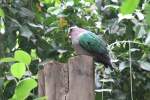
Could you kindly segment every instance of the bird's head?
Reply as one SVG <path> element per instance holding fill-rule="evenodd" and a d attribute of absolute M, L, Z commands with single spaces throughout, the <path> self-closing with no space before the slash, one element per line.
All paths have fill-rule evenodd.
<path fill-rule="evenodd" d="M 71 37 L 71 33 L 72 34 L 74 30 L 78 28 L 79 27 L 75 25 L 70 27 L 69 26 L 68 32 L 68 36 Z"/>

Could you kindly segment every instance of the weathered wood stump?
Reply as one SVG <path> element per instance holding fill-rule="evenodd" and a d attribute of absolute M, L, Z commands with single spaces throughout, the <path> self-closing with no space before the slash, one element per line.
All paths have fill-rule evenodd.
<path fill-rule="evenodd" d="M 81 55 L 69 59 L 68 63 L 60 63 L 55 61 L 51 61 L 43 65 L 44 67 L 44 69 L 39 71 L 38 75 L 39 85 L 39 96 L 47 96 L 48 100 L 95 100 L 94 89 L 94 68 L 93 61 L 92 57 L 87 56 L 83 55 Z"/>

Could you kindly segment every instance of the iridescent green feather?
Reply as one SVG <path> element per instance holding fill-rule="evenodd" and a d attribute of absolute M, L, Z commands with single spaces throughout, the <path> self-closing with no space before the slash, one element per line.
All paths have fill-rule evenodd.
<path fill-rule="evenodd" d="M 89 31 L 86 31 L 88 32 L 80 36 L 79 41 L 79 42 L 81 46 L 82 47 L 88 51 L 92 53 L 93 51 L 93 53 L 108 54 L 107 48 L 105 47 L 107 46 L 105 42 L 102 38 L 103 37 L 100 37 L 93 33 Z"/>

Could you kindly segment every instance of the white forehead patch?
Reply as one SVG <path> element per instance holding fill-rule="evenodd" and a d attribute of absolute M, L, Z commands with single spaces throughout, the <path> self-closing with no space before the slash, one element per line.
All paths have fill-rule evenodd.
<path fill-rule="evenodd" d="M 69 27 L 68 32 L 69 34 L 71 30 L 72 29 L 79 28 L 76 26 L 71 26 L 73 27 Z"/>
<path fill-rule="evenodd" d="M 73 26 L 68 29 L 70 29 L 79 28 L 77 26 Z"/>

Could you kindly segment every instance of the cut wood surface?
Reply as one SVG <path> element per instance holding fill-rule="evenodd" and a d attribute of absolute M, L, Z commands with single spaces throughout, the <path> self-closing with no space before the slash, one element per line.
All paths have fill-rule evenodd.
<path fill-rule="evenodd" d="M 94 68 L 93 61 L 92 57 L 81 55 L 79 56 L 73 57 L 69 59 L 68 63 L 64 64 L 65 63 L 60 63 L 55 61 L 51 61 L 45 64 L 44 65 L 44 69 L 39 71 L 38 79 L 39 81 L 39 96 L 45 96 L 49 99 L 47 100 L 93 100 L 95 99 L 94 90 Z"/>

